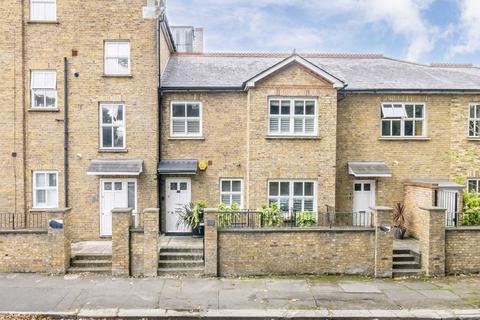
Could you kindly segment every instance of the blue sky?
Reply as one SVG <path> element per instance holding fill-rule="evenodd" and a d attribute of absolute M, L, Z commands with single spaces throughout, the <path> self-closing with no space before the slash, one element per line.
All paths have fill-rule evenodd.
<path fill-rule="evenodd" d="M 292 52 L 294 48 L 298 52 L 355 53 L 381 53 L 387 56 L 422 63 L 440 62 L 480 64 L 480 0 L 276 0 L 168 0 L 167 5 L 168 18 L 171 25 L 191 25 L 205 27 L 205 51 L 255 51 Z"/>

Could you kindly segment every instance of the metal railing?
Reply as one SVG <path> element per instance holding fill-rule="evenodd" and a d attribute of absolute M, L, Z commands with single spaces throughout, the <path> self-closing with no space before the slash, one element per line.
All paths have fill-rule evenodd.
<path fill-rule="evenodd" d="M 342 211 L 338 211 L 332 206 L 327 206 L 327 212 L 325 213 L 328 225 L 332 227 L 372 227 L 373 225 L 372 213 L 369 211 L 350 212 Z"/>
<path fill-rule="evenodd" d="M 0 213 L 0 230 L 10 230 L 33 229 L 47 229 L 47 212 L 30 212 L 28 213 Z"/>

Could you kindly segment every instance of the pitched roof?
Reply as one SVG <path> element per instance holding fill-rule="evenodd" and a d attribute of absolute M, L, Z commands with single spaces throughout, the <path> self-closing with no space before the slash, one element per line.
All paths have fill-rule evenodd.
<path fill-rule="evenodd" d="M 327 73 L 347 84 L 346 90 L 355 91 L 371 90 L 386 91 L 461 91 L 480 91 L 480 68 L 464 66 L 453 68 L 422 65 L 388 58 L 381 55 L 331 54 L 300 54 L 300 56 Z M 175 90 L 186 89 L 222 89 L 243 90 L 246 81 L 274 66 L 291 55 L 286 54 L 250 53 L 204 53 L 202 54 L 175 54 L 171 56 L 163 74 L 162 83 L 162 88 Z"/>

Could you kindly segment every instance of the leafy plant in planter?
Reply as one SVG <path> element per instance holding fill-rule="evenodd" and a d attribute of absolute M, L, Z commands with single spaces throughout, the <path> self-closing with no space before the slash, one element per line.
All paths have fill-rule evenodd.
<path fill-rule="evenodd" d="M 463 201 L 464 199 L 464 205 L 463 212 L 461 220 L 462 225 L 480 225 L 480 196 L 475 192 L 464 192 Z"/>
<path fill-rule="evenodd" d="M 191 202 L 185 205 L 181 213 L 180 214 L 180 218 L 177 222 L 177 228 L 181 224 L 191 228 L 193 236 L 199 236 L 203 235 L 203 209 L 206 208 L 206 202 L 203 200 L 199 200 L 195 202 L 196 203 Z"/>
<path fill-rule="evenodd" d="M 265 204 L 258 210 L 260 213 L 260 225 L 264 227 L 273 227 L 278 226 L 282 223 L 282 218 L 280 214 L 280 209 L 277 203 L 273 203 L 269 206 Z"/>
<path fill-rule="evenodd" d="M 405 205 L 401 203 L 397 203 L 394 207 L 393 222 L 394 226 L 393 230 L 395 239 L 403 239 L 406 231 L 406 222 L 407 222 Z"/>
<path fill-rule="evenodd" d="M 309 211 L 303 211 L 305 212 L 301 212 L 297 213 L 296 218 L 296 226 L 301 227 L 310 227 L 315 225 L 316 224 L 316 220 L 313 212 Z"/>
<path fill-rule="evenodd" d="M 220 203 L 218 207 L 219 211 L 218 216 L 219 221 L 218 223 L 219 227 L 229 227 L 233 224 L 234 220 L 239 214 L 239 209 L 240 211 L 239 205 L 235 202 L 230 206 L 225 205 L 227 204 L 221 203 Z"/>

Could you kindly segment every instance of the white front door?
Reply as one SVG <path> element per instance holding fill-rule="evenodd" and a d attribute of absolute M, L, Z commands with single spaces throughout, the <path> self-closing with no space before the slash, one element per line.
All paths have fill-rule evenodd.
<path fill-rule="evenodd" d="M 180 218 L 180 215 L 184 208 L 191 200 L 191 178 L 167 178 L 166 181 L 166 210 L 167 214 L 166 219 L 166 232 L 171 233 L 187 233 L 191 232 L 191 229 L 183 224 L 178 222 Z"/>
<path fill-rule="evenodd" d="M 371 212 L 370 207 L 375 206 L 375 180 L 355 180 L 353 187 L 353 226 L 371 226 Z"/>
<path fill-rule="evenodd" d="M 100 180 L 100 195 L 101 199 L 100 204 L 100 236 L 112 236 L 112 219 L 111 210 L 115 208 L 125 208 L 130 207 L 135 210 L 136 208 L 136 181 L 124 179 L 106 180 Z"/>

